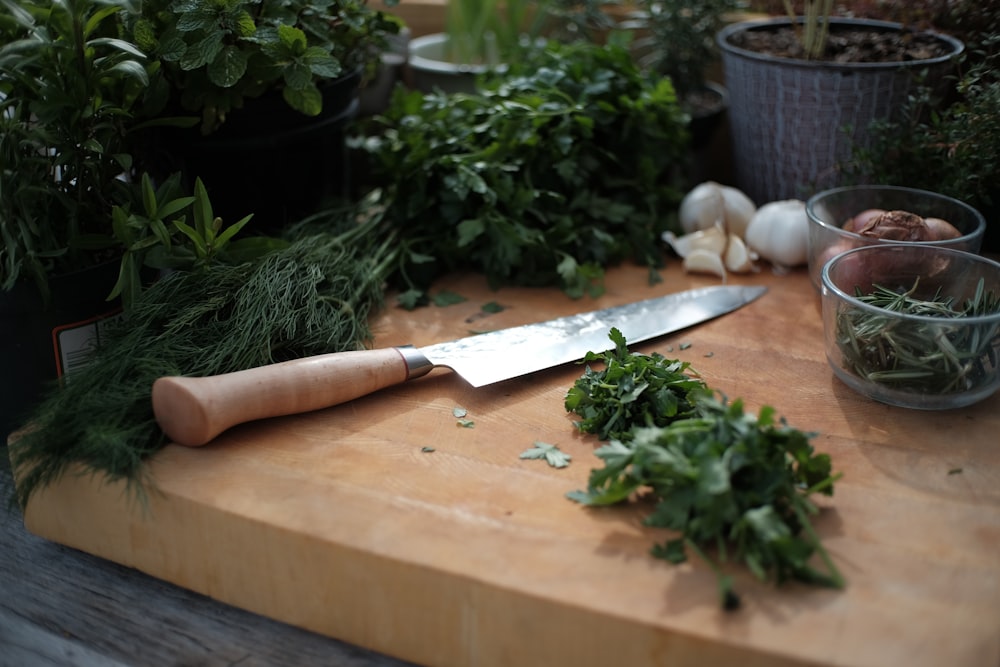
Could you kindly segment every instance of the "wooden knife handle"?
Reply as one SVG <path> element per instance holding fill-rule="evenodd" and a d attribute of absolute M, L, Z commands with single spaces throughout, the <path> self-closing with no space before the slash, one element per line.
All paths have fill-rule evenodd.
<path fill-rule="evenodd" d="M 232 426 L 253 420 L 310 411 L 340 404 L 428 372 L 429 366 L 411 370 L 410 355 L 419 354 L 411 348 L 386 348 L 373 350 L 353 351 L 314 356 L 221 375 L 205 377 L 161 377 L 152 386 L 152 405 L 157 422 L 172 441 L 185 446 L 202 446 Z"/>

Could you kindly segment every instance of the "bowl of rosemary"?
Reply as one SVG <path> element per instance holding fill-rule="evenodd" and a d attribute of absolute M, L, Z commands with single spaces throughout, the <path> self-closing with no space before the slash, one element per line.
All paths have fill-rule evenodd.
<path fill-rule="evenodd" d="M 942 246 L 975 253 L 979 252 L 986 229 L 986 218 L 976 209 L 961 201 L 938 193 L 913 188 L 883 185 L 860 185 L 835 188 L 816 193 L 805 202 L 808 221 L 807 250 L 809 274 L 814 286 L 820 288 L 822 268 L 829 259 L 847 250 L 862 246 L 889 243 L 917 243 Z"/>
<path fill-rule="evenodd" d="M 1000 388 L 1000 263 L 979 255 L 955 249 L 917 243 L 867 245 L 841 253 L 823 265 L 821 294 L 826 356 L 835 375 L 852 389 L 876 401 L 912 409 L 939 410 L 964 407 L 985 399 Z"/>

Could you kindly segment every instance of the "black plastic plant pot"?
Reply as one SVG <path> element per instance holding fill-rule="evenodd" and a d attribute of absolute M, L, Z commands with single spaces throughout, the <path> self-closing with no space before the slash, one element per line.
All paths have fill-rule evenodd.
<path fill-rule="evenodd" d="M 120 313 L 120 303 L 105 300 L 117 278 L 119 267 L 118 260 L 49 279 L 51 300 L 45 305 L 35 283 L 23 282 L 10 291 L 0 291 L 0 349 L 5 357 L 0 376 L 0 433 L 5 443 L 11 433 L 24 425 L 38 402 L 61 381 L 71 381 L 72 373 L 86 364 L 92 351 L 100 342 L 107 319 Z"/>
<path fill-rule="evenodd" d="M 197 128 L 166 134 L 157 141 L 153 162 L 164 176 L 179 170 L 190 187 L 198 177 L 206 186 L 215 213 L 228 225 L 251 213 L 255 215 L 247 230 L 259 233 L 273 233 L 317 210 L 324 201 L 348 196 L 351 182 L 345 130 L 358 114 L 358 91 L 361 75 L 359 70 L 321 87 L 324 108 L 319 116 L 311 117 L 291 109 L 277 92 L 247 102 L 244 108 L 230 114 L 218 130 L 204 137 Z"/>

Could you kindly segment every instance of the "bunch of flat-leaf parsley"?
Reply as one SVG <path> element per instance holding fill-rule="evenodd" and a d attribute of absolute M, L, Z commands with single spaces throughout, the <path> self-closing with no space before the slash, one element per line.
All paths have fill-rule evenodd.
<path fill-rule="evenodd" d="M 588 368 L 567 395 L 566 409 L 585 418 L 576 423 L 581 430 L 615 438 L 595 451 L 605 468 L 591 470 L 587 490 L 568 493 L 568 498 L 592 507 L 622 503 L 638 495 L 651 496 L 655 504 L 646 525 L 675 530 L 679 536 L 653 547 L 652 554 L 673 563 L 685 562 L 689 550 L 705 560 L 716 572 L 721 602 L 726 609 L 737 609 L 740 601 L 720 564 L 732 560 L 742 562 L 761 580 L 785 581 L 790 579 L 839 588 L 845 583 L 809 522 L 818 509 L 808 498 L 813 492 L 832 496 L 834 480 L 829 455 L 814 453 L 808 434 L 775 420 L 774 409 L 765 406 L 757 417 L 744 411 L 742 402 L 718 399 L 698 380 L 681 378 L 688 366 L 656 355 L 629 354 L 620 331 L 611 330 L 616 349 L 602 355 L 588 354 L 586 361 L 604 360 L 606 367 L 602 372 Z M 815 555 L 824 564 L 822 570 L 811 564 Z"/>

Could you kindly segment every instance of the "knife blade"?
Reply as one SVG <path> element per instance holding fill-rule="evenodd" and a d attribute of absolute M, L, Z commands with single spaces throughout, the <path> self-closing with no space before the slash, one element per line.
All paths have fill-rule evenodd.
<path fill-rule="evenodd" d="M 613 347 L 608 335 L 612 327 L 618 328 L 629 343 L 637 343 L 684 329 L 730 312 L 752 302 L 766 292 L 765 287 L 720 285 L 695 289 L 622 305 L 467 337 L 420 348 L 406 346 L 325 354 L 209 377 L 160 377 L 152 386 L 152 404 L 157 423 L 173 442 L 191 447 L 204 445 L 232 426 L 254 420 L 311 411 L 343 403 L 384 388 L 426 375 L 436 367 L 448 367 L 476 388 L 584 358 L 588 351 L 603 352 Z"/>

